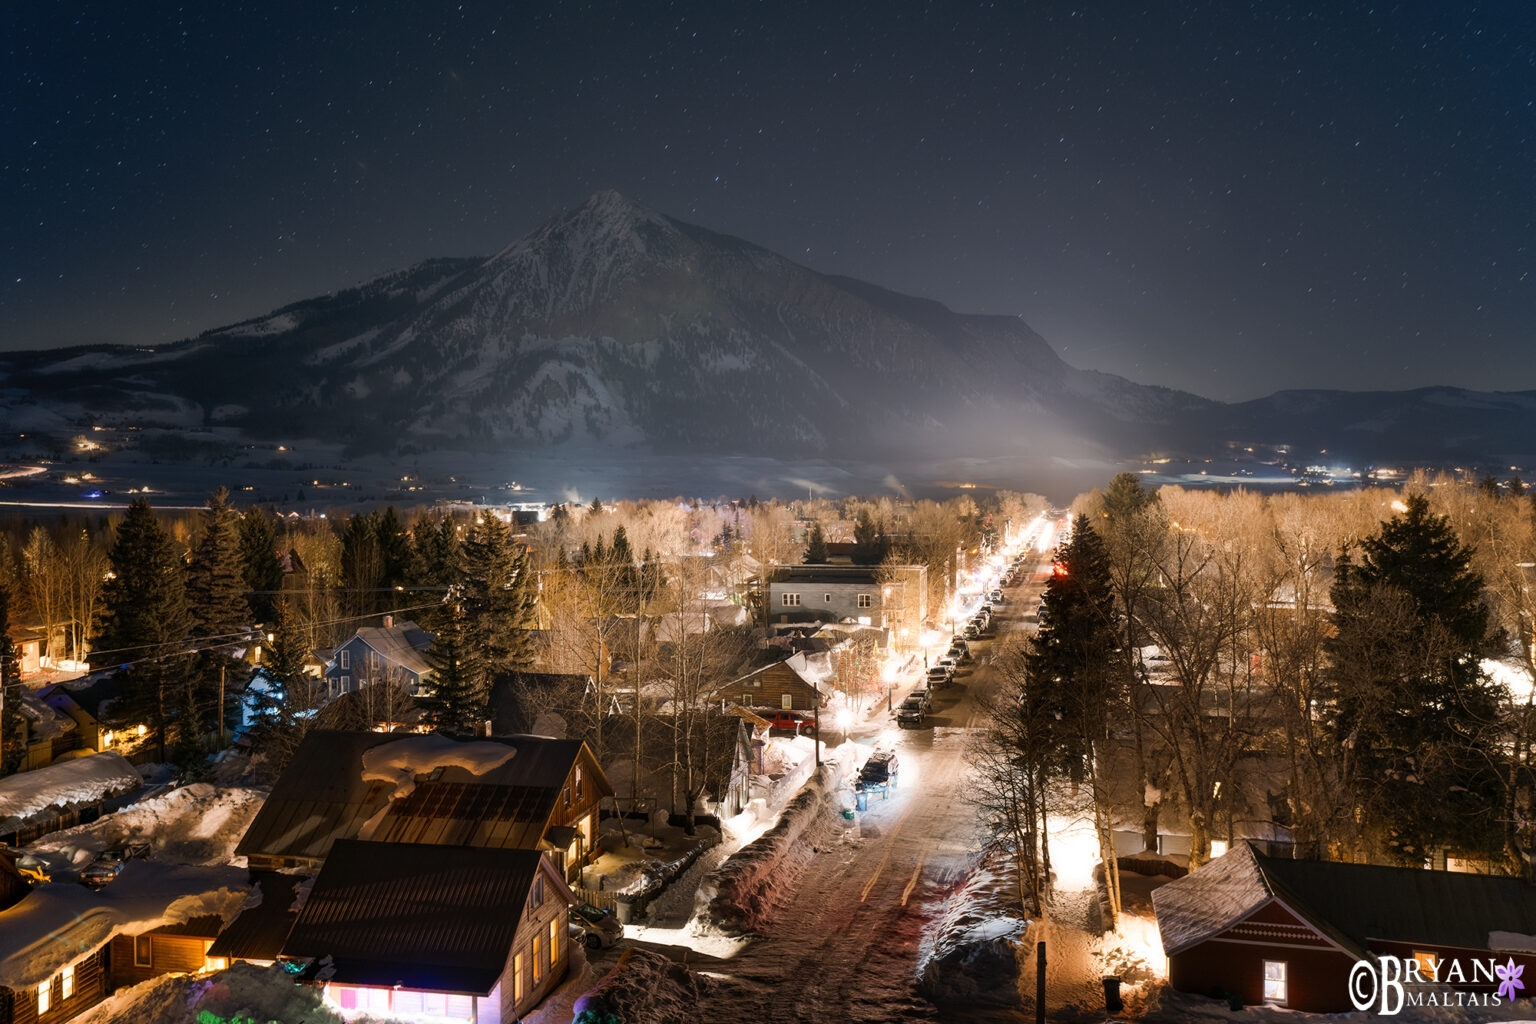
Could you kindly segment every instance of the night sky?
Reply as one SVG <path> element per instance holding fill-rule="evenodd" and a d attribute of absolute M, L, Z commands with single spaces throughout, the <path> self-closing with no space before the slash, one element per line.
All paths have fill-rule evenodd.
<path fill-rule="evenodd" d="M 1072 363 L 1233 400 L 1298 386 L 1397 388 L 1443 383 L 1486 389 L 1536 388 L 1536 232 L 1536 4 L 1189 4 L 1144 11 L 1111 3 L 714 3 L 697 4 L 376 3 L 320 9 L 304 4 L 13 3 L 1 20 L 0 349 L 178 339 L 434 256 L 490 254 L 600 188 L 614 188 L 662 212 L 752 240 L 814 267 L 937 299 L 960 311 L 1020 314 Z"/>

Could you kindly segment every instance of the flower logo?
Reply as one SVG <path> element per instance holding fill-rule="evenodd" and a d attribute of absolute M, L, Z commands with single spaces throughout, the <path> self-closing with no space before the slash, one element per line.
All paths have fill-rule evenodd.
<path fill-rule="evenodd" d="M 1525 965 L 1516 965 L 1511 957 L 1506 965 L 1495 965 L 1495 972 L 1500 982 L 1497 995 L 1502 998 L 1507 998 L 1513 1001 L 1516 991 L 1525 988 L 1521 979 Z"/>

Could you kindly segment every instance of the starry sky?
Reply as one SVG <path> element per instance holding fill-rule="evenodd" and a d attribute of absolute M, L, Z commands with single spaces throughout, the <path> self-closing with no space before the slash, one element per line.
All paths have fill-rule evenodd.
<path fill-rule="evenodd" d="M 1536 388 L 1536 230 L 1536 7 L 1528 3 L 1184 3 L 749 3 L 244 3 L 12 3 L 0 20 L 0 259 L 0 349 L 176 340 L 435 256 L 490 254 L 598 189 L 615 188 L 659 211 L 757 242 L 814 267 L 937 299 L 960 311 L 1020 314 L 1072 363 L 1231 401 L 1290 387 L 1402 388 L 1444 383 L 1487 390 Z"/>

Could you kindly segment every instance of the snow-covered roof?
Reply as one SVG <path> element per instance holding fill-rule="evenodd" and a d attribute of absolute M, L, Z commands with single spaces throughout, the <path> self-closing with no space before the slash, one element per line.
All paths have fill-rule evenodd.
<path fill-rule="evenodd" d="M 1152 899 L 1165 952 L 1170 956 L 1230 927 L 1270 900 L 1272 896 L 1254 852 L 1248 843 L 1237 843 L 1223 856 L 1210 861 L 1188 875 L 1153 890 Z"/>
<path fill-rule="evenodd" d="M 0 977 L 8 988 L 20 989 L 41 983 L 59 969 L 96 950 L 120 930 L 137 933 L 211 914 L 227 920 L 237 912 L 247 895 L 244 870 L 228 867 L 198 867 L 137 860 L 128 862 L 114 882 L 99 893 L 73 883 L 46 883 L 36 888 L 18 904 L 0 913 Z"/>
<path fill-rule="evenodd" d="M 23 821 L 48 808 L 88 804 L 141 787 L 142 780 L 137 770 L 119 754 L 109 751 L 61 762 L 0 780 L 0 824 Z"/>
<path fill-rule="evenodd" d="M 431 665 L 424 654 L 432 646 L 433 636 L 409 620 L 391 626 L 361 628 L 341 647 L 347 647 L 360 640 L 386 661 L 401 666 L 419 677 L 431 672 Z"/>

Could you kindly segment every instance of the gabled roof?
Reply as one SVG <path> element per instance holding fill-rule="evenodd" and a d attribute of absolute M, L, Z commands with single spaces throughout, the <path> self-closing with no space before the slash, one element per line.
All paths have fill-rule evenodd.
<path fill-rule="evenodd" d="M 1248 843 L 1239 843 L 1223 856 L 1153 891 L 1152 898 L 1165 950 L 1171 956 L 1223 932 L 1275 898 L 1348 951 L 1363 957 L 1370 940 L 1410 942 L 1475 949 L 1491 948 L 1491 931 L 1536 935 L 1536 889 L 1515 878 L 1407 868 L 1270 858 L 1257 853 Z"/>
<path fill-rule="evenodd" d="M 523 735 L 461 740 L 435 734 L 417 735 L 311 730 L 236 849 L 237 854 L 323 860 L 338 839 L 362 838 L 396 842 L 511 848 L 537 848 L 565 782 L 585 747 L 580 741 Z M 612 794 L 606 779 L 598 771 L 590 781 L 601 793 Z M 389 769 L 368 766 L 388 761 Z"/>
<path fill-rule="evenodd" d="M 825 677 L 817 672 L 817 668 L 812 659 L 802 652 L 779 661 L 757 668 L 715 688 L 717 691 L 731 688 L 747 680 L 780 666 L 786 668 L 805 685 L 826 696 L 828 691 L 819 685 L 819 680 Z"/>
<path fill-rule="evenodd" d="M 396 985 L 426 991 L 488 995 L 505 968 L 541 856 L 538 851 L 491 849 L 341 840 L 336 843 L 283 949 L 284 956 L 321 959 L 329 956 L 337 983 L 389 987 Z"/>
<path fill-rule="evenodd" d="M 58 762 L 32 771 L 15 774 L 0 780 L 0 825 L 12 825 L 50 808 L 66 808 L 89 804 L 142 787 L 143 782 L 137 769 L 116 752 L 108 751 Z"/>
<path fill-rule="evenodd" d="M 369 627 L 359 628 L 352 637 L 339 646 L 337 651 L 360 640 L 386 661 L 400 666 L 419 676 L 429 673 L 432 667 L 424 654 L 432 646 L 433 636 L 409 620 L 387 627 Z"/>

